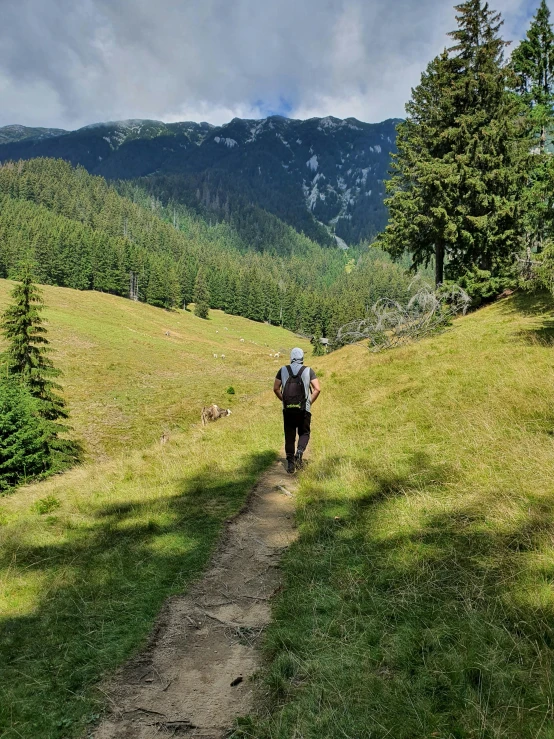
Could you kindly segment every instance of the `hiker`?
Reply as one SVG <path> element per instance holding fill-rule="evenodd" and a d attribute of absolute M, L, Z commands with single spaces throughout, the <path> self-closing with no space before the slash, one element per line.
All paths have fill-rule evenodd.
<path fill-rule="evenodd" d="M 274 384 L 274 393 L 283 403 L 283 408 L 285 443 L 285 450 L 287 462 L 287 472 L 291 474 L 302 467 L 302 458 L 307 446 L 310 436 L 311 414 L 311 406 L 320 394 L 320 385 L 314 371 L 310 368 L 303 365 L 304 356 L 303 349 L 295 348 L 291 351 L 290 360 L 290 365 L 284 366 L 278 371 Z M 298 432 L 298 444 L 295 453 L 296 439 Z"/>

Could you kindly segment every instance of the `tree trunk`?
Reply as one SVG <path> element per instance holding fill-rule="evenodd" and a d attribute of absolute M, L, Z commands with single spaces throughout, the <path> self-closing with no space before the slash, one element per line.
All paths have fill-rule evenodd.
<path fill-rule="evenodd" d="M 536 249 L 536 253 L 538 254 L 542 252 L 542 246 L 544 230 L 544 223 L 542 217 L 541 217 L 539 222 L 537 238 Z M 540 144 L 540 154 L 542 158 L 545 155 L 546 139 L 546 129 L 544 125 L 541 127 Z"/>
<path fill-rule="evenodd" d="M 442 283 L 444 278 L 444 259 L 445 253 L 444 244 L 441 242 L 435 244 L 435 287 L 439 287 Z"/>

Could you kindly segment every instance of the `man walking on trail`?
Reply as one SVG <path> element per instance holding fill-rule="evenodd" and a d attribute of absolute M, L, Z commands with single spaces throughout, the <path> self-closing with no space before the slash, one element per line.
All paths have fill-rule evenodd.
<path fill-rule="evenodd" d="M 290 360 L 290 365 L 284 366 L 278 371 L 274 384 L 274 394 L 283 402 L 283 408 L 285 443 L 285 450 L 287 462 L 287 472 L 291 474 L 302 467 L 302 458 L 307 446 L 310 436 L 311 414 L 311 406 L 320 394 L 320 385 L 314 371 L 310 368 L 303 365 L 304 356 L 303 349 L 295 348 L 291 351 Z M 298 432 L 298 444 L 295 453 L 296 439 Z"/>

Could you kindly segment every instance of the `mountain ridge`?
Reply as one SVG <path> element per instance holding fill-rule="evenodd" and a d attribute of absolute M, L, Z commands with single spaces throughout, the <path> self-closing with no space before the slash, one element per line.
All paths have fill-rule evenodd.
<path fill-rule="evenodd" d="M 0 127 L 0 144 L 14 143 L 22 140 L 31 139 L 43 139 L 63 135 L 70 132 L 63 129 L 53 128 L 33 127 L 29 127 L 18 124 L 11 124 Z"/>
<path fill-rule="evenodd" d="M 321 243 L 353 244 L 371 240 L 386 225 L 387 213 L 383 202 L 391 152 L 395 151 L 397 118 L 378 123 L 365 123 L 353 117 L 342 119 L 331 116 L 303 120 L 270 115 L 262 119 L 234 119 L 220 126 L 189 121 L 170 123 L 145 119 L 136 119 L 90 124 L 77 130 L 55 134 L 55 129 L 32 129 L 16 140 L 1 142 L 4 129 L 0 127 L 0 161 L 46 157 L 61 158 L 83 166 L 91 173 L 117 180 L 148 178 L 156 188 L 156 177 L 184 178 L 172 188 L 174 197 L 190 205 L 195 201 L 205 207 L 215 203 L 228 203 L 227 211 L 240 199 L 255 203 Z"/>

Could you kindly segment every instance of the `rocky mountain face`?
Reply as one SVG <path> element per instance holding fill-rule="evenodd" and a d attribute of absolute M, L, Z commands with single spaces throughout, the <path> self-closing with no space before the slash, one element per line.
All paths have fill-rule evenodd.
<path fill-rule="evenodd" d="M 189 122 L 166 124 L 157 121 L 137 120 L 92 125 L 69 133 L 27 136 L 0 144 L 0 161 L 41 156 L 62 158 L 83 166 L 90 172 L 114 179 L 159 178 L 171 183 L 171 196 L 189 203 L 192 199 L 204 208 L 228 211 L 240 200 L 257 204 L 315 239 L 329 243 L 332 236 L 341 246 L 372 238 L 386 223 L 386 210 L 383 204 L 384 184 L 395 144 L 395 119 L 372 125 L 352 118 L 343 120 L 332 117 L 295 120 L 272 116 L 261 120 L 233 119 L 230 123 L 217 127 L 204 123 Z"/>

